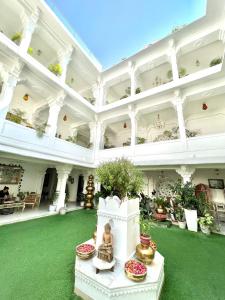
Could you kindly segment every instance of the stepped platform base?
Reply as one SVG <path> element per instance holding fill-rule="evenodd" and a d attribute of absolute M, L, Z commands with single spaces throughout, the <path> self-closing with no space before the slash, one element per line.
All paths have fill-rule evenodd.
<path fill-rule="evenodd" d="M 114 267 L 114 272 L 107 270 L 103 270 L 96 274 L 96 268 L 93 263 L 93 258 L 86 261 L 76 257 L 75 272 L 75 293 L 83 299 L 86 300 L 134 300 L 157 300 L 159 299 L 164 279 L 164 257 L 158 252 L 156 252 L 154 260 L 150 266 L 147 266 L 148 272 L 146 279 L 142 282 L 137 283 L 132 281 L 127 278 L 124 272 L 124 265 L 117 261 Z"/>

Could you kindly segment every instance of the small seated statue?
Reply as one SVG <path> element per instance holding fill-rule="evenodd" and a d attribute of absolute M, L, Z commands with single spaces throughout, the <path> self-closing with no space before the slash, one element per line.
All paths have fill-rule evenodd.
<path fill-rule="evenodd" d="M 105 230 L 103 234 L 103 244 L 100 245 L 98 249 L 98 258 L 109 263 L 112 262 L 113 258 L 113 246 L 112 248 L 113 240 L 113 236 L 111 233 L 111 227 L 109 223 L 107 223 L 104 227 Z"/>

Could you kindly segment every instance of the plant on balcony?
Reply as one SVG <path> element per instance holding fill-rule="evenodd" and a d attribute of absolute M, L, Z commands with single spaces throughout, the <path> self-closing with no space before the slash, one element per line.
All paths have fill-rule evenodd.
<path fill-rule="evenodd" d="M 116 147 L 114 145 L 110 144 L 109 139 L 105 134 L 104 139 L 104 149 L 110 149 Z"/>
<path fill-rule="evenodd" d="M 96 99 L 93 97 L 84 97 L 84 99 L 85 99 L 93 105 L 95 104 Z"/>
<path fill-rule="evenodd" d="M 137 87 L 135 91 L 135 94 L 137 94 L 141 93 L 141 88 L 139 87 Z"/>
<path fill-rule="evenodd" d="M 214 58 L 210 63 L 210 67 L 212 67 L 221 63 L 222 63 L 222 58 L 220 57 L 216 57 L 218 58 Z"/>
<path fill-rule="evenodd" d="M 129 138 L 125 143 L 124 141 L 123 146 L 130 146 L 131 144 L 131 139 Z"/>
<path fill-rule="evenodd" d="M 146 141 L 146 139 L 142 137 L 137 137 L 137 144 L 144 144 Z"/>
<path fill-rule="evenodd" d="M 112 196 L 115 195 L 119 197 L 122 201 L 127 195 L 130 198 L 137 196 L 141 192 L 143 184 L 143 176 L 141 172 L 137 169 L 135 167 L 129 160 L 121 158 L 123 159 L 118 159 L 114 161 L 101 164 L 99 168 L 97 168 L 96 173 L 98 180 L 102 185 L 106 191 L 110 193 Z"/>
<path fill-rule="evenodd" d="M 28 53 L 28 54 L 32 55 L 34 51 L 32 47 L 29 47 L 27 51 Z"/>
<path fill-rule="evenodd" d="M 76 144 L 77 142 L 77 136 L 68 136 L 66 140 L 66 141 Z"/>
<path fill-rule="evenodd" d="M 21 42 L 22 38 L 22 33 L 20 32 L 15 33 L 12 37 L 11 40 L 17 44 L 19 44 Z"/>
<path fill-rule="evenodd" d="M 62 74 L 62 70 L 63 72 L 61 65 L 58 63 L 54 64 L 50 64 L 48 68 L 49 70 L 57 76 L 61 76 Z"/>
<path fill-rule="evenodd" d="M 166 130 L 161 134 L 156 137 L 155 138 L 153 141 L 153 142 L 164 141 L 169 140 L 173 140 L 178 139 L 178 134 L 176 128 L 171 129 L 173 130 Z"/>
<path fill-rule="evenodd" d="M 194 137 L 198 135 L 199 133 L 199 131 L 195 131 L 186 129 L 186 135 L 189 139 L 189 137 Z"/>
<path fill-rule="evenodd" d="M 172 69 L 171 71 L 170 69 L 167 73 L 167 77 L 169 81 L 172 81 L 173 77 Z"/>
<path fill-rule="evenodd" d="M 120 100 L 124 99 L 130 96 L 131 94 L 131 87 L 127 87 L 125 90 L 125 94 L 120 98 Z M 137 87 L 135 91 L 135 94 L 137 94 L 141 93 L 141 88 L 139 87 Z"/>
<path fill-rule="evenodd" d="M 182 67 L 179 69 L 179 78 L 181 78 L 188 75 L 186 69 Z"/>
<path fill-rule="evenodd" d="M 48 127 L 50 126 L 46 123 L 48 122 L 44 122 L 42 123 L 36 123 L 34 127 L 34 128 L 36 131 L 36 133 L 39 138 L 43 137 L 43 136 L 45 132 L 47 127 Z"/>
<path fill-rule="evenodd" d="M 13 109 L 12 112 L 8 112 L 6 116 L 6 119 L 10 121 L 15 123 L 20 124 L 23 122 L 24 122 L 28 121 L 24 118 L 25 112 L 19 109 Z"/>
<path fill-rule="evenodd" d="M 153 84 L 154 87 L 160 86 L 162 83 L 162 79 L 158 76 L 156 76 L 154 81 Z"/>

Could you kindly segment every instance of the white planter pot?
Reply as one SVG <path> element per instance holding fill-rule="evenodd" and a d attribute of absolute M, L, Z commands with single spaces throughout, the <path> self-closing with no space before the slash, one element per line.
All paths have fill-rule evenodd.
<path fill-rule="evenodd" d="M 52 212 L 56 211 L 56 206 L 54 205 L 50 205 L 49 207 L 49 211 Z"/>
<path fill-rule="evenodd" d="M 185 217 L 187 224 L 188 230 L 191 231 L 197 232 L 198 230 L 198 225 L 197 214 L 197 210 L 194 210 L 184 209 L 185 213 Z"/>
<path fill-rule="evenodd" d="M 211 231 L 209 227 L 207 226 L 201 225 L 200 223 L 200 226 L 201 230 L 204 234 L 209 235 L 211 234 Z"/>
<path fill-rule="evenodd" d="M 63 207 L 59 209 L 59 214 L 61 215 L 65 215 L 66 213 L 66 209 L 67 208 Z"/>
<path fill-rule="evenodd" d="M 180 222 L 182 221 L 178 221 L 179 228 L 182 229 L 186 229 L 186 221 Z"/>

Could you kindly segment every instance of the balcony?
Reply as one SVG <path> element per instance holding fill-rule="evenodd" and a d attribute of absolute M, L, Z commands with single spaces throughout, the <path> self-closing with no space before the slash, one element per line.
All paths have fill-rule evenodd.
<path fill-rule="evenodd" d="M 93 157 L 93 152 L 90 150 L 75 144 L 70 143 L 61 139 L 56 138 L 52 138 L 46 135 L 41 138 L 39 138 L 34 130 L 12 122 L 6 120 L 4 123 L 3 129 L 0 135 L 1 144 L 0 145 L 0 151 L 4 152 L 13 153 L 23 156 L 33 157 L 46 160 L 54 161 L 58 161 L 64 163 L 76 164 L 89 167 L 93 165 L 94 162 Z"/>

